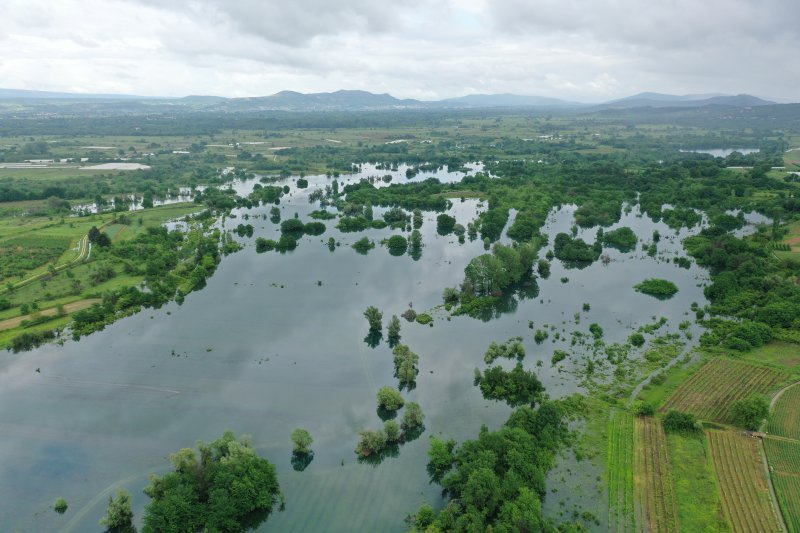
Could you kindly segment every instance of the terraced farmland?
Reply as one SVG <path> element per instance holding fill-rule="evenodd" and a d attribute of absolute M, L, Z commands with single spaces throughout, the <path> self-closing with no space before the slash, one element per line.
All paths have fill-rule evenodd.
<path fill-rule="evenodd" d="M 773 407 L 768 424 L 767 430 L 770 434 L 782 436 L 800 440 L 800 383 L 785 390 L 776 401 Z"/>
<path fill-rule="evenodd" d="M 770 468 L 773 483 L 784 520 L 790 533 L 800 532 L 800 443 L 781 439 L 765 438 L 764 443 Z"/>
<path fill-rule="evenodd" d="M 716 471 L 722 497 L 723 508 L 734 530 L 744 532 L 780 532 L 782 529 L 776 507 L 771 498 L 766 472 L 758 447 L 759 440 L 733 431 L 709 430 L 708 435 L 714 466 Z"/>
<path fill-rule="evenodd" d="M 635 420 L 635 493 L 638 505 L 636 516 L 637 531 L 664 532 L 673 532 L 679 530 L 678 512 L 674 490 L 665 434 L 660 420 L 653 418 L 637 418 Z"/>
<path fill-rule="evenodd" d="M 608 426 L 608 450 L 606 467 L 609 496 L 609 511 L 610 531 L 623 532 L 634 531 L 634 418 L 629 412 L 620 410 L 611 410 Z"/>
<path fill-rule="evenodd" d="M 715 357 L 700 368 L 695 374 L 676 389 L 661 409 L 661 411 L 674 410 L 693 414 L 700 419 L 727 423 L 731 422 L 731 408 L 734 402 L 756 393 L 768 395 L 784 377 L 782 373 L 770 368 L 722 357 Z"/>

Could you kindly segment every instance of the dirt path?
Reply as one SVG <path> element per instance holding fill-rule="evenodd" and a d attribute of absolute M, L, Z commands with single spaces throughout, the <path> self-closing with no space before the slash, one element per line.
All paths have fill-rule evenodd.
<path fill-rule="evenodd" d="M 66 313 L 70 313 L 85 309 L 96 303 L 102 302 L 100 299 L 84 299 L 64 305 L 64 309 Z M 34 314 L 30 314 L 0 321 L 0 331 L 17 327 L 25 320 L 30 320 Z M 57 307 L 42 310 L 39 314 L 42 316 L 55 316 L 57 313 Z"/>

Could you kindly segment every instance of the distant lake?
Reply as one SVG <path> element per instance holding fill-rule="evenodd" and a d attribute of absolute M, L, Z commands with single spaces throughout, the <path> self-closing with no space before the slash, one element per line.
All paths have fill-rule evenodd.
<path fill-rule="evenodd" d="M 689 149 L 687 150 L 681 149 L 680 152 L 689 153 L 702 153 L 711 155 L 714 157 L 726 157 L 734 152 L 738 152 L 744 155 L 746 155 L 759 152 L 761 150 L 757 148 L 725 148 L 723 149 Z"/>

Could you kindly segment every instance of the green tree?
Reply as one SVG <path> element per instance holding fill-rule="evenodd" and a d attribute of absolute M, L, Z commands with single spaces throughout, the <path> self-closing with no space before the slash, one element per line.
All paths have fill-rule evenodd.
<path fill-rule="evenodd" d="M 257 455 L 247 439 L 237 439 L 233 433 L 228 431 L 219 439 L 208 444 L 198 443 L 198 452 L 192 449 L 183 449 L 169 457 L 176 471 L 160 477 L 152 476 L 145 492 L 152 500 L 145 509 L 144 531 L 240 531 L 258 524 L 251 523 L 255 516 L 258 522 L 263 520 L 281 496 L 274 465 Z"/>
<path fill-rule="evenodd" d="M 100 520 L 100 525 L 105 526 L 108 533 L 134 533 L 136 530 L 133 524 L 134 515 L 132 509 L 130 493 L 123 489 L 118 489 L 116 500 L 111 494 L 109 497 L 106 516 Z"/>
<path fill-rule="evenodd" d="M 291 434 L 291 439 L 294 444 L 294 453 L 306 454 L 310 452 L 309 446 L 313 443 L 313 438 L 307 430 L 300 428 L 295 428 Z"/>
<path fill-rule="evenodd" d="M 377 394 L 378 406 L 388 411 L 396 411 L 404 405 L 404 400 L 400 392 L 392 387 L 388 386 L 385 386 L 380 388 Z"/>
<path fill-rule="evenodd" d="M 385 432 L 382 430 L 361 430 L 359 433 L 360 438 L 355 451 L 363 457 L 368 457 L 375 454 L 379 454 L 386 448 L 387 438 Z"/>
<path fill-rule="evenodd" d="M 382 313 L 377 308 L 373 306 L 368 306 L 363 315 L 368 320 L 369 328 L 371 332 L 380 332 L 382 328 Z"/>
<path fill-rule="evenodd" d="M 400 426 L 404 432 L 410 432 L 423 426 L 425 416 L 420 406 L 415 402 L 409 402 L 405 407 Z"/>
<path fill-rule="evenodd" d="M 732 407 L 732 418 L 735 424 L 745 429 L 753 431 L 757 431 L 763 422 L 769 415 L 769 403 L 767 399 L 759 395 L 752 395 L 747 398 L 735 402 Z"/>
<path fill-rule="evenodd" d="M 395 343 L 400 340 L 400 336 L 401 324 L 398 317 L 395 315 L 393 315 L 390 320 L 387 326 L 387 334 L 389 341 Z"/>

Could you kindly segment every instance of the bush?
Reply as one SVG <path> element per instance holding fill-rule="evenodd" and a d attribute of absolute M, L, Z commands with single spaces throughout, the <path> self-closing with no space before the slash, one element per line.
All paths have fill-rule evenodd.
<path fill-rule="evenodd" d="M 66 500 L 62 497 L 59 497 L 55 502 L 53 507 L 56 512 L 60 514 L 61 514 L 65 513 L 68 508 L 68 504 Z"/>
<path fill-rule="evenodd" d="M 637 400 L 633 402 L 632 409 L 633 414 L 637 416 L 653 416 L 655 412 L 653 405 L 647 402 L 641 400 Z"/>
<path fill-rule="evenodd" d="M 107 532 L 124 533 L 135 533 L 135 528 L 133 524 L 133 514 L 130 493 L 123 489 L 118 489 L 116 499 L 109 495 L 109 498 L 106 515 L 103 519 L 100 520 L 100 525 L 105 526 Z"/>
<path fill-rule="evenodd" d="M 645 342 L 645 337 L 640 333 L 636 332 L 636 333 L 631 334 L 629 338 L 629 342 L 634 346 L 637 347 L 641 347 Z"/>
<path fill-rule="evenodd" d="M 404 405 L 404 399 L 398 390 L 388 386 L 383 386 L 377 393 L 378 406 L 388 411 L 396 411 Z"/>
<path fill-rule="evenodd" d="M 275 249 L 277 245 L 277 242 L 273 240 L 260 237 L 256 238 L 256 253 L 263 253 Z"/>
<path fill-rule="evenodd" d="M 694 415 L 687 413 L 682 413 L 678 411 L 670 410 L 663 420 L 663 424 L 664 430 L 668 432 L 680 433 L 695 432 L 698 428 L 698 424 Z"/>
<path fill-rule="evenodd" d="M 522 360 L 526 354 L 524 346 L 521 337 L 516 337 L 509 340 L 502 344 L 494 342 L 491 343 L 484 356 L 484 361 L 488 364 L 493 363 L 496 359 L 501 357 L 511 359 Z"/>
<path fill-rule="evenodd" d="M 352 248 L 361 254 L 366 254 L 370 250 L 375 247 L 375 243 L 366 237 L 364 237 L 356 241 L 352 246 Z"/>
<path fill-rule="evenodd" d="M 404 432 L 412 431 L 423 426 L 425 416 L 418 404 L 414 402 L 411 402 L 406 405 L 401 422 L 401 427 Z"/>
<path fill-rule="evenodd" d="M 416 321 L 424 326 L 433 322 L 433 317 L 429 314 L 425 313 L 421 313 L 421 314 L 416 315 Z"/>
<path fill-rule="evenodd" d="M 309 447 L 313 442 L 313 438 L 307 430 L 301 428 L 297 428 L 291 432 L 291 439 L 294 444 L 294 453 L 301 453 L 306 454 L 310 451 Z"/>
<path fill-rule="evenodd" d="M 446 214 L 443 213 L 437 216 L 437 232 L 441 235 L 446 235 L 452 232 L 456 223 L 456 219 Z"/>
<path fill-rule="evenodd" d="M 763 396 L 757 395 L 753 395 L 745 399 L 740 400 L 734 403 L 732 407 L 732 418 L 735 424 L 745 429 L 753 431 L 757 431 L 763 421 L 769 416 L 769 402 Z"/>
<path fill-rule="evenodd" d="M 387 442 L 387 438 L 385 432 L 382 430 L 363 430 L 359 432 L 360 438 L 355 450 L 357 453 L 363 457 L 368 457 L 374 454 L 379 454 L 385 449 Z"/>
<path fill-rule="evenodd" d="M 305 225 L 298 219 L 292 218 L 281 222 L 280 227 L 282 233 L 287 234 L 302 234 L 305 229 Z"/>
<path fill-rule="evenodd" d="M 304 232 L 309 235 L 317 236 L 322 234 L 326 231 L 326 227 L 324 223 L 313 221 L 315 222 L 310 222 L 304 225 Z"/>
<path fill-rule="evenodd" d="M 637 239 L 636 235 L 630 227 L 622 227 L 615 230 L 607 232 L 603 234 L 603 243 L 607 245 L 618 249 L 623 252 L 627 252 L 635 249 L 637 243 Z"/>
<path fill-rule="evenodd" d="M 636 291 L 653 296 L 660 299 L 665 299 L 671 297 L 678 292 L 678 287 L 673 282 L 663 279 L 649 278 L 634 286 Z"/>
<path fill-rule="evenodd" d="M 388 239 L 387 244 L 389 251 L 392 255 L 401 255 L 405 253 L 407 249 L 408 245 L 407 239 L 400 235 L 394 235 Z"/>

